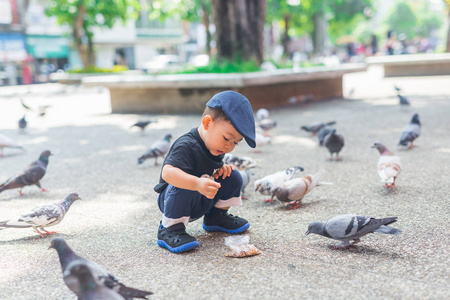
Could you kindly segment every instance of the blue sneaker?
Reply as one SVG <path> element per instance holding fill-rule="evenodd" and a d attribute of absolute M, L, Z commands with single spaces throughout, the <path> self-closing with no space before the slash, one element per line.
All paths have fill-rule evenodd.
<path fill-rule="evenodd" d="M 203 230 L 210 232 L 224 232 L 234 234 L 238 234 L 243 232 L 247 230 L 250 226 L 247 220 L 230 214 L 225 210 L 213 208 L 210 212 L 204 216 L 203 221 Z"/>
<path fill-rule="evenodd" d="M 193 237 L 186 233 L 186 226 L 182 223 L 178 223 L 166 228 L 161 225 L 159 226 L 157 238 L 157 244 L 161 247 L 166 248 L 170 251 L 174 253 L 179 253 L 195 249 L 195 248 L 199 247 L 198 241 Z"/>

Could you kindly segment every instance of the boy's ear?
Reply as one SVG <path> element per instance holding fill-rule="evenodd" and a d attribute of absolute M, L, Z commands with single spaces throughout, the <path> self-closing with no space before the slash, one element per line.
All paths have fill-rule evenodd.
<path fill-rule="evenodd" d="M 205 115 L 202 119 L 202 125 L 204 130 L 207 130 L 208 129 L 210 125 L 213 120 L 213 118 L 209 115 Z"/>

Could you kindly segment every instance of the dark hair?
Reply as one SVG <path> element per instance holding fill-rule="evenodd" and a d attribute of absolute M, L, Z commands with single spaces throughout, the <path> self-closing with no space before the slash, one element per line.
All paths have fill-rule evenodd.
<path fill-rule="evenodd" d="M 228 117 L 225 114 L 222 110 L 206 106 L 206 107 L 202 115 L 203 118 L 205 115 L 209 115 L 212 116 L 213 120 L 220 120 L 229 121 Z"/>

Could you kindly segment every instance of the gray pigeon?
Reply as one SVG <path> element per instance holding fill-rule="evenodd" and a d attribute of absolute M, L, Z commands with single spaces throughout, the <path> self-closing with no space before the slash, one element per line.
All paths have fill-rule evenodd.
<path fill-rule="evenodd" d="M 413 146 L 413 141 L 420 136 L 421 130 L 421 124 L 419 118 L 419 117 L 418 113 L 414 114 L 410 122 L 403 130 L 400 140 L 399 145 L 406 146 L 409 144 L 408 149 L 412 148 L 414 145 Z"/>
<path fill-rule="evenodd" d="M 230 153 L 226 153 L 224 156 L 223 161 L 226 164 L 232 165 L 233 166 L 239 170 L 245 170 L 252 167 L 256 166 L 256 162 L 254 162 L 252 158 L 248 157 L 241 157 L 234 155 Z"/>
<path fill-rule="evenodd" d="M 307 125 L 301 126 L 300 129 L 302 129 L 308 132 L 310 132 L 314 135 L 318 133 L 320 130 L 321 129 L 326 126 L 330 126 L 336 124 L 335 120 L 327 123 L 321 122 L 317 122 L 311 123 Z"/>
<path fill-rule="evenodd" d="M 25 114 L 18 122 L 18 125 L 20 132 L 24 132 L 27 126 L 27 122 L 25 118 Z"/>
<path fill-rule="evenodd" d="M 17 142 L 10 138 L 5 135 L 1 134 L 0 135 L 0 157 L 3 156 L 3 149 L 6 148 L 18 148 L 24 150 L 24 148 L 17 143 Z"/>
<path fill-rule="evenodd" d="M 39 187 L 43 191 L 48 191 L 41 187 L 40 181 L 46 173 L 46 169 L 49 161 L 49 156 L 53 154 L 48 150 L 43 151 L 38 159 L 30 164 L 17 175 L 9 179 L 4 183 L 0 185 L 0 192 L 10 189 L 20 188 L 19 193 L 23 196 L 22 189 L 23 187 L 29 185 L 35 185 Z"/>
<path fill-rule="evenodd" d="M 269 202 L 274 201 L 273 197 L 272 192 L 273 187 L 281 186 L 285 182 L 292 179 L 294 176 L 304 170 L 301 166 L 293 166 L 293 167 L 268 175 L 260 179 L 257 179 L 254 183 L 255 188 L 255 192 L 258 191 L 264 195 L 271 195 L 272 197 L 270 199 L 266 199 L 265 202 Z"/>
<path fill-rule="evenodd" d="M 20 216 L 20 217 L 6 221 L 0 222 L 0 229 L 13 228 L 33 228 L 42 238 L 46 235 L 55 233 L 57 232 L 49 232 L 43 228 L 46 227 L 54 226 L 60 223 L 63 219 L 70 207 L 76 200 L 81 199 L 77 193 L 70 193 L 62 199 L 62 201 L 55 203 L 36 207 L 27 213 Z M 41 229 L 44 233 L 38 230 Z"/>
<path fill-rule="evenodd" d="M 277 126 L 277 122 L 273 120 L 265 118 L 260 121 L 256 123 L 256 127 L 257 127 L 262 130 L 264 135 L 268 134 L 269 131 Z"/>
<path fill-rule="evenodd" d="M 245 189 L 248 185 L 251 179 L 251 176 L 254 175 L 254 174 L 251 169 L 252 168 L 249 168 L 245 170 L 239 170 L 239 172 L 241 175 L 243 180 L 243 184 L 241 188 L 241 195 L 242 199 L 246 199 L 248 198 L 244 196 Z"/>
<path fill-rule="evenodd" d="M 329 220 L 325 223 L 319 222 L 313 222 L 309 224 L 306 234 L 313 233 L 317 234 L 343 242 L 337 246 L 334 246 L 333 249 L 343 249 L 350 246 L 350 240 L 355 241 L 351 244 L 353 245 L 359 242 L 361 237 L 369 233 L 377 232 L 381 233 L 397 235 L 401 233 L 400 230 L 387 226 L 388 225 L 397 221 L 397 217 L 391 217 L 379 219 L 365 216 L 360 216 L 353 214 L 348 214 L 344 215 L 338 215 Z"/>
<path fill-rule="evenodd" d="M 344 145 L 344 139 L 343 135 L 339 134 L 336 133 L 336 129 L 334 129 L 327 135 L 326 135 L 323 142 L 329 151 L 330 153 L 330 161 L 333 160 L 333 153 L 336 153 L 336 161 L 340 160 L 339 155 L 339 153 L 342 149 Z"/>
<path fill-rule="evenodd" d="M 399 94 L 397 95 L 399 99 L 399 104 L 403 106 L 409 106 L 410 104 L 407 98 L 406 97 Z"/>
<path fill-rule="evenodd" d="M 163 157 L 168 151 L 170 147 L 170 139 L 172 138 L 172 134 L 168 134 L 161 140 L 159 140 L 153 143 L 149 149 L 138 159 L 138 164 L 142 164 L 146 159 L 151 158 L 155 158 L 155 165 L 157 165 L 157 159 L 159 156 Z"/>
<path fill-rule="evenodd" d="M 73 282 L 77 287 L 79 291 L 77 295 L 79 300 L 121 300 L 126 299 L 115 291 L 105 286 L 95 278 L 92 272 L 89 267 L 85 262 L 81 261 L 75 261 L 69 265 L 63 275 L 64 281 Z"/>
<path fill-rule="evenodd" d="M 334 128 L 330 126 L 324 126 L 324 127 L 320 129 L 317 135 L 318 137 L 320 147 L 321 146 L 323 146 L 323 143 L 325 138 Z"/>
<path fill-rule="evenodd" d="M 158 121 L 156 120 L 149 120 L 143 121 L 141 120 L 132 125 L 131 128 L 133 127 L 137 127 L 140 128 L 142 134 L 144 134 L 145 130 L 145 129 L 148 125 L 152 123 L 156 123 Z"/>
<path fill-rule="evenodd" d="M 313 175 L 300 178 L 295 178 L 285 182 L 280 186 L 275 186 L 272 190 L 272 199 L 275 195 L 280 202 L 288 202 L 289 209 L 295 209 L 301 206 L 301 201 L 315 186 L 319 185 L 319 182 L 326 170 L 322 170 L 317 173 Z"/>
<path fill-rule="evenodd" d="M 98 285 L 112 290 L 119 294 L 126 299 L 139 298 L 148 299 L 145 297 L 154 293 L 128 287 L 123 284 L 114 276 L 108 273 L 103 267 L 92 261 L 86 259 L 78 255 L 71 249 L 63 238 L 56 238 L 51 241 L 49 249 L 52 248 L 57 251 L 62 269 L 63 277 L 64 280 L 69 289 L 73 291 L 80 299 L 83 299 L 83 288 L 78 278 L 75 274 L 72 274 L 72 266 L 81 264 L 88 267 L 90 272 Z"/>

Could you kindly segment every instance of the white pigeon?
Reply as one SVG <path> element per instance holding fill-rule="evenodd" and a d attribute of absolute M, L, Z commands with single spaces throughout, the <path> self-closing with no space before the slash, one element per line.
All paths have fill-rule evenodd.
<path fill-rule="evenodd" d="M 272 199 L 275 195 L 278 200 L 284 202 L 288 202 L 289 209 L 295 209 L 301 206 L 301 200 L 316 186 L 320 184 L 319 182 L 326 170 L 322 170 L 315 174 L 299 178 L 295 178 L 283 183 L 281 186 L 277 186 L 273 187 L 272 192 Z"/>
<path fill-rule="evenodd" d="M 255 139 L 256 147 L 254 151 L 256 152 L 260 152 L 260 148 L 265 146 L 266 145 L 271 143 L 272 139 L 271 137 L 267 136 L 265 136 L 261 133 L 257 131 L 255 133 Z"/>
<path fill-rule="evenodd" d="M 256 120 L 259 121 L 264 120 L 262 119 L 267 119 L 269 116 L 269 111 L 267 109 L 263 108 L 259 109 L 258 109 L 256 113 Z"/>
<path fill-rule="evenodd" d="M 230 153 L 226 153 L 224 156 L 223 161 L 226 164 L 232 165 L 236 168 L 241 171 L 250 168 L 255 167 L 257 164 L 252 158 L 248 157 L 241 157 L 234 155 Z"/>
<path fill-rule="evenodd" d="M 18 144 L 15 140 L 12 139 L 7 136 L 0 133 L 0 157 L 3 156 L 3 149 L 6 148 L 18 148 L 24 150 L 24 148 Z"/>
<path fill-rule="evenodd" d="M 387 226 L 397 221 L 397 217 L 390 217 L 379 219 L 351 214 L 344 215 L 338 215 L 329 220 L 325 223 L 319 222 L 311 222 L 305 234 L 314 233 L 333 239 L 341 241 L 341 244 L 332 248 L 335 249 L 342 249 L 350 246 L 350 240 L 354 240 L 353 245 L 359 242 L 361 237 L 369 233 L 379 232 L 380 233 L 397 235 L 401 233 L 401 230 Z"/>
<path fill-rule="evenodd" d="M 399 174 L 402 169 L 402 163 L 400 157 L 395 155 L 385 146 L 379 142 L 373 144 L 372 148 L 376 148 L 379 151 L 380 155 L 378 162 L 378 174 L 384 186 L 390 189 L 395 188 L 395 182 L 396 178 Z"/>
<path fill-rule="evenodd" d="M 42 238 L 45 235 L 56 233 L 57 232 L 49 232 L 43 228 L 46 227 L 54 226 L 60 223 L 74 201 L 81 199 L 77 193 L 70 193 L 61 201 L 56 203 L 40 206 L 37 207 L 15 219 L 13 219 L 6 221 L 0 222 L 0 229 L 13 228 L 33 228 Z M 44 233 L 38 230 L 41 229 Z"/>
<path fill-rule="evenodd" d="M 272 195 L 272 188 L 277 186 L 281 186 L 285 182 L 292 179 L 294 176 L 304 170 L 301 166 L 294 166 L 293 167 L 268 175 L 260 179 L 257 179 L 254 183 L 255 188 L 255 192 L 258 191 L 264 195 Z M 269 199 L 265 200 L 267 202 L 274 201 L 273 196 Z"/>

